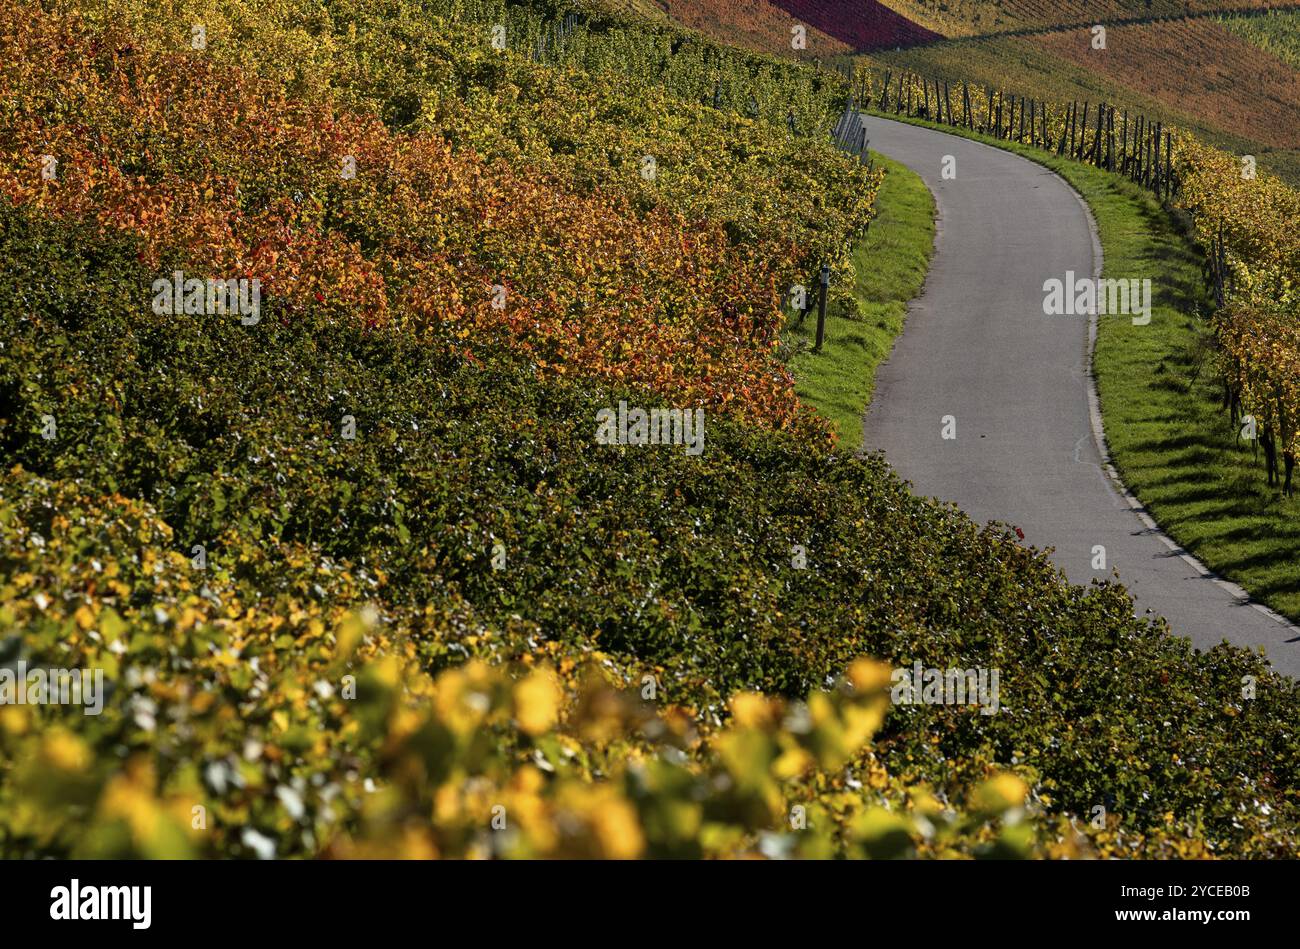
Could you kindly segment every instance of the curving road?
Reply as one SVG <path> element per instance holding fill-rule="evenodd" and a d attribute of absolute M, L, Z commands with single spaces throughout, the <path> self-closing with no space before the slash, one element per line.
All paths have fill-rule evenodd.
<path fill-rule="evenodd" d="M 905 328 L 876 377 L 875 396 L 864 421 L 865 445 L 882 450 L 890 464 L 922 494 L 954 501 L 977 521 L 1000 520 L 1022 528 L 1026 545 L 1055 549 L 1052 558 L 1073 582 L 1085 584 L 1117 568 L 1139 607 L 1167 618 L 1174 633 L 1205 649 L 1225 639 L 1244 648 L 1264 647 L 1274 668 L 1300 678 L 1300 630 L 1247 599 L 1241 589 L 1214 577 L 1156 528 L 1103 462 L 1104 443 L 1090 370 L 1089 318 L 1043 315 L 1043 281 L 1073 270 L 1079 279 L 1100 272 L 1101 252 L 1087 207 L 1065 181 L 1041 166 L 1003 150 L 944 133 L 872 116 L 867 119 L 870 147 L 910 167 L 924 179 L 937 203 L 936 251 L 923 293 L 911 304 Z M 944 155 L 955 158 L 956 179 L 942 179 Z M 1106 569 L 1094 569 L 1094 546 L 1105 547 Z M 956 438 L 943 439 L 944 416 L 954 417 Z"/>

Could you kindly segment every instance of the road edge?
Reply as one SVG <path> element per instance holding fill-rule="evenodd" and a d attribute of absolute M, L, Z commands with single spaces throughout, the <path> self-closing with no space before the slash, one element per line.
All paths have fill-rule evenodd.
<path fill-rule="evenodd" d="M 1300 636 L 1300 627 L 1270 607 L 1255 600 L 1243 587 L 1212 570 L 1165 532 L 1138 497 L 1129 489 L 1112 460 L 1105 432 L 1095 369 L 1095 356 L 1099 327 L 1099 314 L 1094 311 L 1089 318 L 1085 369 L 1090 426 L 1102 467 L 1115 491 L 1126 503 L 1149 534 L 1156 537 L 1174 554 L 1195 570 L 1202 579 L 1213 582 L 1241 605 L 1253 607 L 1285 630 Z M 1064 183 L 1081 206 L 1088 224 L 1093 250 L 1093 280 L 1100 280 L 1104 266 L 1104 252 L 1091 206 L 1070 182 L 1051 169 L 1046 169 Z"/>
<path fill-rule="evenodd" d="M 1214 583 L 1240 605 L 1254 608 L 1286 631 L 1300 637 L 1300 625 L 1253 598 L 1243 587 L 1213 571 L 1164 531 L 1142 502 L 1128 487 L 1113 462 L 1105 433 L 1094 363 L 1099 321 L 1096 312 L 1090 314 L 1084 363 L 1090 427 L 1102 468 L 1111 486 L 1124 501 L 1147 533 L 1157 538 L 1174 554 L 1195 570 L 1200 578 Z M 870 111 L 869 118 L 916 126 L 970 141 L 988 148 L 1009 153 L 1039 166 L 1062 182 L 1082 208 L 1092 242 L 1093 278 L 1100 279 L 1104 265 L 1104 252 L 1092 208 L 1072 183 L 1046 164 L 1033 157 L 974 136 L 956 135 L 939 125 L 912 120 L 906 122 Z M 939 228 L 936 216 L 936 256 L 939 251 L 938 244 Z M 936 194 L 936 211 L 939 206 Z"/>

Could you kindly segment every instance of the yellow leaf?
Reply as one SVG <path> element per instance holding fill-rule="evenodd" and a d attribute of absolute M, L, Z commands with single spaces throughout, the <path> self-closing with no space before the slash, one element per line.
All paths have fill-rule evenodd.
<path fill-rule="evenodd" d="M 986 814 L 1000 813 L 1023 805 L 1028 791 L 1026 784 L 1017 776 L 1004 773 L 984 782 L 973 791 L 971 803 L 974 810 Z"/>
<path fill-rule="evenodd" d="M 514 691 L 515 709 L 515 718 L 522 730 L 529 735 L 536 736 L 544 733 L 553 727 L 558 718 L 562 695 L 555 675 L 548 669 L 538 669 L 516 684 Z"/>

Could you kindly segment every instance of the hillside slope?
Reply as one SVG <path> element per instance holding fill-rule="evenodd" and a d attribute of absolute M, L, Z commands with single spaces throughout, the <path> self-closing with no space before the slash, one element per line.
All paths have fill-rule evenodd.
<path fill-rule="evenodd" d="M 0 708 L 0 852 L 16 857 L 471 856 L 1294 856 L 1300 849 L 1298 687 L 1240 648 L 1196 652 L 1158 621 L 1139 620 L 1119 583 L 1075 586 L 1009 531 L 913 494 L 880 459 L 851 456 L 799 400 L 777 350 L 782 298 L 826 260 L 840 293 L 856 277 L 850 253 L 871 219 L 881 173 L 833 150 L 824 132 L 844 104 L 835 75 L 721 48 L 688 34 L 545 7 L 340 0 L 205 0 L 170 3 L 21 0 L 0 10 L 0 392 L 0 617 L 4 663 L 100 672 L 111 686 L 99 715 L 49 702 Z M 886 698 L 892 665 L 1001 676 L 1001 694 L 959 704 Z M 494 832 L 493 807 L 504 800 L 513 833 Z M 811 833 L 790 824 L 793 807 L 807 808 Z M 651 442 L 647 413 L 671 413 Z"/>

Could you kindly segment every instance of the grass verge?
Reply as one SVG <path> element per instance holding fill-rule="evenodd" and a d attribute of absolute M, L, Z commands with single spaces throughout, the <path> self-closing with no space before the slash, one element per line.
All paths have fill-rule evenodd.
<path fill-rule="evenodd" d="M 1060 174 L 1081 194 L 1093 212 L 1104 254 L 1104 277 L 1151 277 L 1153 288 L 1151 324 L 1136 327 L 1126 317 L 1101 319 L 1093 365 L 1111 458 L 1126 484 L 1166 532 L 1211 569 L 1244 587 L 1254 598 L 1298 622 L 1300 616 L 1300 498 L 1285 499 L 1265 483 L 1262 459 L 1247 442 L 1239 442 L 1220 401 L 1221 390 L 1206 317 L 1212 306 L 1201 272 L 1201 257 L 1182 223 L 1145 191 L 1116 175 L 1035 149 L 921 121 L 908 120 L 1018 153 Z"/>
<path fill-rule="evenodd" d="M 853 249 L 857 281 L 853 291 L 857 312 L 846 306 L 828 306 L 823 350 L 815 353 L 816 310 L 787 329 L 785 342 L 794 352 L 790 364 L 796 378 L 797 395 L 834 423 L 844 447 L 855 449 L 862 444 L 862 419 L 873 393 L 876 367 L 888 356 L 905 320 L 908 305 L 922 290 L 934 244 L 934 201 L 921 178 L 903 165 L 872 152 L 873 159 L 888 170 L 877 199 L 878 214 L 865 238 Z"/>

